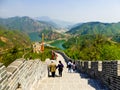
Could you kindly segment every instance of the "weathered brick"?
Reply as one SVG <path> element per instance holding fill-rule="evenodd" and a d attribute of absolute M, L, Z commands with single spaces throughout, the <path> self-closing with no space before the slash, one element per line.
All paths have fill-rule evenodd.
<path fill-rule="evenodd" d="M 33 83 L 34 83 L 35 79 L 35 78 L 40 78 L 40 76 L 41 76 L 45 77 L 43 76 L 47 75 L 47 64 L 42 65 L 44 64 L 38 60 L 31 61 L 33 60 L 27 61 L 21 61 L 20 59 L 15 61 L 7 67 L 7 73 L 6 70 L 5 66 L 2 65 L 4 64 L 0 64 L 0 77 L 3 77 L 0 80 L 0 90 L 15 90 L 18 86 L 20 83 L 22 89 L 23 88 L 25 90 L 29 90 Z M 41 70 L 41 74 L 40 72 Z M 40 79 L 36 79 L 38 80 Z"/>

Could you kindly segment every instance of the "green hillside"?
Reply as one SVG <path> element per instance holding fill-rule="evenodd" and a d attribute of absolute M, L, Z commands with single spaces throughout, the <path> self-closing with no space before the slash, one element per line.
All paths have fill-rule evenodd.
<path fill-rule="evenodd" d="M 31 58 L 34 59 L 39 59 L 43 61 L 45 61 L 46 58 L 51 58 L 51 51 L 53 50 L 57 50 L 57 48 L 47 47 L 46 45 L 44 52 L 42 53 L 36 54 L 38 53 L 33 53 L 32 50 L 31 43 L 29 38 L 28 35 L 16 30 L 8 30 L 4 27 L 0 26 L 0 62 L 4 64 L 6 66 L 7 66 L 15 60 L 19 58 L 22 58 L 24 56 L 25 59 Z"/>
<path fill-rule="evenodd" d="M 120 60 L 120 43 L 116 43 L 110 40 L 108 40 L 108 38 L 104 36 L 100 35 L 81 35 L 76 37 L 70 38 L 66 43 L 65 42 L 63 46 L 68 49 L 65 50 L 65 52 L 66 54 L 73 59 L 78 60 L 89 60 L 93 61 L 102 60 Z"/>
<path fill-rule="evenodd" d="M 41 39 L 41 34 L 44 33 L 45 35 L 45 39 L 48 40 L 52 40 L 57 39 L 63 36 L 63 35 L 60 34 L 56 32 L 54 32 L 52 31 L 57 29 L 56 26 L 51 23 L 46 22 L 42 21 L 38 21 L 29 17 L 25 16 L 23 17 L 19 17 L 5 18 L 7 19 L 0 18 L 0 25 L 6 27 L 7 29 L 13 31 L 11 30 L 15 30 L 19 31 L 17 30 L 27 33 L 29 36 L 31 41 L 40 41 Z M 1 44 L 3 45 L 2 41 Z"/>
<path fill-rule="evenodd" d="M 31 32 L 35 32 L 40 31 L 44 29 L 55 29 L 54 26 L 49 23 L 44 22 L 35 20 L 29 17 L 25 16 L 23 17 L 19 17 L 5 18 L 7 19 L 0 18 L 0 25 L 7 27 L 9 30 L 18 30 L 29 33 Z"/>
<path fill-rule="evenodd" d="M 7 29 L 1 26 L 0 27 L 0 49 L 1 51 L 7 49 L 13 48 L 15 46 L 21 47 L 26 46 L 30 44 L 30 40 L 28 35 L 22 32 L 16 30 L 12 30 L 11 32 L 11 30 L 7 30 Z"/>
<path fill-rule="evenodd" d="M 0 62 L 1 62 L 5 65 L 7 66 L 8 65 L 16 59 L 19 58 L 21 58 L 24 53 L 25 53 L 25 49 L 31 46 L 31 43 L 28 35 L 22 32 L 15 30 L 8 30 L 4 27 L 0 26 Z"/>
<path fill-rule="evenodd" d="M 74 35 L 78 35 L 78 34 L 80 35 L 93 34 L 91 35 L 100 34 L 107 36 L 112 36 L 117 34 L 120 33 L 120 23 L 107 23 L 93 22 L 87 22 L 89 23 L 84 23 L 76 26 L 70 29 L 67 33 L 74 34 Z"/>

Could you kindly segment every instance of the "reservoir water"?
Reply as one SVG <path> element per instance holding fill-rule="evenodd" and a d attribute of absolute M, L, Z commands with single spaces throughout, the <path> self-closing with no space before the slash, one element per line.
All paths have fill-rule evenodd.
<path fill-rule="evenodd" d="M 62 45 L 64 44 L 65 40 L 57 40 L 50 44 L 50 45 L 54 46 L 60 49 L 65 50 L 65 49 Z"/>

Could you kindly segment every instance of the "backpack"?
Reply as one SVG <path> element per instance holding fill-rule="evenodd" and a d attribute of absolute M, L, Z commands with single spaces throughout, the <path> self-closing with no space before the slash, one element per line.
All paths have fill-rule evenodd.
<path fill-rule="evenodd" d="M 69 63 L 67 67 L 70 68 L 73 66 L 70 64 Z"/>
<path fill-rule="evenodd" d="M 63 69 L 64 66 L 62 65 L 64 64 L 60 64 L 58 65 L 59 69 Z"/>
<path fill-rule="evenodd" d="M 74 63 L 72 67 L 74 69 L 76 69 L 76 65 Z"/>

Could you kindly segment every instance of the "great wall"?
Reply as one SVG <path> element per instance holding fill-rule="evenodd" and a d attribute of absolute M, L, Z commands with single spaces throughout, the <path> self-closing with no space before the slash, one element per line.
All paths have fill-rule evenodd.
<path fill-rule="evenodd" d="M 26 60 L 22 58 L 23 59 L 18 59 L 16 60 L 7 67 L 5 67 L 1 62 L 0 65 L 0 90 L 32 90 L 32 87 L 34 87 L 34 85 L 38 83 L 38 81 L 43 79 L 43 78 L 47 77 L 48 72 L 47 69 L 47 64 L 46 62 L 42 62 L 39 60 Z M 86 61 L 76 60 L 77 68 L 80 73 L 84 73 L 88 74 L 91 78 L 94 78 L 100 80 L 101 82 L 109 87 L 109 89 L 114 90 L 120 90 L 120 61 L 112 61 L 114 60 L 108 61 L 94 61 L 96 62 Z M 67 62 L 71 59 L 64 54 L 64 53 L 57 51 L 57 53 L 61 54 Z"/>
<path fill-rule="evenodd" d="M 34 85 L 35 84 L 41 79 L 47 76 L 47 65 L 39 60 L 30 60 L 28 61 L 24 59 L 17 59 L 6 68 L 3 64 L 0 63 L 0 90 L 18 90 L 16 89 L 21 90 L 31 90 Z"/>
<path fill-rule="evenodd" d="M 103 84 L 107 85 L 110 90 L 120 90 L 120 60 L 116 60 L 102 61 L 89 61 L 75 60 L 77 64 L 78 69 L 80 73 L 84 73 L 88 75 L 92 78 L 94 78 L 100 80 Z M 65 59 L 67 63 L 69 59 L 70 60 L 75 61 L 71 59 L 63 53 L 58 51 L 56 52 L 60 53 Z"/>

